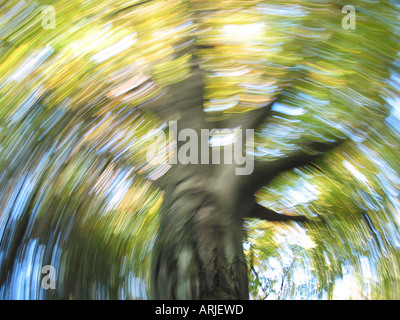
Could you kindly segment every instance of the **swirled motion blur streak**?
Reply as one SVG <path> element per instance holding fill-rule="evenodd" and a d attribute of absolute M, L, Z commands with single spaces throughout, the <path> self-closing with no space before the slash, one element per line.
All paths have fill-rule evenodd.
<path fill-rule="evenodd" d="M 400 299 L 400 150 L 399 3 L 392 1 L 291 0 L 287 1 L 147 0 L 67 0 L 49 1 L 5 0 L 0 2 L 0 293 L 2 299 L 115 299 L 180 298 L 323 299 Z M 167 130 L 168 120 L 180 120 L 180 127 L 211 128 L 256 128 L 254 145 L 255 169 L 251 176 L 228 177 L 224 165 L 185 169 L 147 162 L 150 145 L 146 135 L 152 130 Z M 56 270 L 55 289 L 44 289 L 42 267 L 49 264 Z M 344 5 L 355 6 L 355 28 L 343 28 Z M 254 207 L 285 214 L 285 219 L 251 213 Z M 237 280 L 242 271 L 231 266 L 238 261 L 245 262 L 245 281 Z M 178 199 L 168 190 L 183 190 Z M 239 223 L 243 232 L 233 232 Z M 247 196 L 239 190 L 251 190 Z"/>

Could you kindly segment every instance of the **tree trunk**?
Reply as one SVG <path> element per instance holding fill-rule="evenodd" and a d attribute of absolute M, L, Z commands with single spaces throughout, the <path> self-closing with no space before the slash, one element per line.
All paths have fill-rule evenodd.
<path fill-rule="evenodd" d="M 152 252 L 151 288 L 150 293 L 152 299 L 249 299 L 247 266 L 242 245 L 242 241 L 244 237 L 243 218 L 247 217 L 275 221 L 306 221 L 305 217 L 289 216 L 278 213 L 257 204 L 253 195 L 257 190 L 275 178 L 279 173 L 310 162 L 337 145 L 339 142 L 328 143 L 310 142 L 307 148 L 315 151 L 299 150 L 284 158 L 273 161 L 254 161 L 254 170 L 248 175 L 236 175 L 236 164 L 223 163 L 216 165 L 210 164 L 174 165 L 158 185 L 164 189 L 164 200 L 160 215 L 160 227 Z M 176 131 L 190 127 L 200 137 L 202 129 L 240 127 L 243 133 L 242 150 L 245 150 L 247 129 L 255 129 L 272 109 L 273 101 L 262 107 L 239 115 L 233 115 L 223 120 L 214 120 L 206 121 L 203 109 L 203 90 L 202 71 L 195 66 L 190 77 L 184 81 L 169 87 L 169 100 L 153 106 L 153 111 L 167 122 L 167 114 L 174 115 L 179 114 Z M 178 139 L 177 150 L 185 142 Z M 197 155 L 202 151 L 199 142 Z"/>
<path fill-rule="evenodd" d="M 232 207 L 215 191 L 215 184 L 210 186 L 204 173 L 195 173 L 184 178 L 175 172 L 173 176 L 177 182 L 169 182 L 164 194 L 164 200 L 160 215 L 160 229 L 153 248 L 151 294 L 153 299 L 248 299 L 248 278 L 247 267 L 242 246 L 243 234 L 242 219 L 232 218 L 236 213 L 230 211 Z"/>

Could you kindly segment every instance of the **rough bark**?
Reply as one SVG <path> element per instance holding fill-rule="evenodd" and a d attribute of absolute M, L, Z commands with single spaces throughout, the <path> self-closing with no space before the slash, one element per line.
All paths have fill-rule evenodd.
<path fill-rule="evenodd" d="M 163 207 L 160 214 L 160 229 L 153 248 L 152 293 L 154 299 L 248 299 L 248 280 L 247 267 L 242 247 L 243 232 L 242 219 L 232 219 L 232 213 L 228 212 L 223 200 L 214 193 L 203 174 L 186 177 L 175 183 L 171 183 L 165 191 Z M 180 178 L 180 173 L 175 175 Z"/>
<path fill-rule="evenodd" d="M 301 150 L 286 158 L 267 163 L 256 161 L 254 171 L 251 175 L 245 176 L 235 175 L 235 164 L 205 165 L 173 165 L 171 170 L 156 183 L 164 190 L 164 200 L 160 215 L 160 228 L 152 251 L 151 298 L 156 299 L 248 299 L 249 289 L 247 266 L 242 245 L 244 235 L 243 218 L 254 218 L 275 221 L 308 221 L 305 217 L 279 214 L 256 203 L 254 193 L 261 187 L 269 182 L 281 172 L 313 161 L 325 152 L 336 146 L 338 142 L 321 143 L 311 142 L 309 147 L 315 151 Z M 202 128 L 230 128 L 240 126 L 242 130 L 255 129 L 270 112 L 272 103 L 261 108 L 238 116 L 233 116 L 221 122 L 206 122 L 203 112 L 203 87 L 201 71 L 196 67 L 190 78 L 169 88 L 169 101 L 153 106 L 153 110 L 161 116 L 174 114 L 179 116 L 178 129 L 189 128 L 194 129 L 198 134 Z"/>

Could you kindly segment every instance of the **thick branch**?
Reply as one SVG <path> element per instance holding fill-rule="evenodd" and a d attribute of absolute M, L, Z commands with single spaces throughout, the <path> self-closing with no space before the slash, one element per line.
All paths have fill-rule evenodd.
<path fill-rule="evenodd" d="M 111 13 L 109 16 L 110 17 L 114 17 L 112 16 L 119 15 L 121 13 L 129 12 L 129 10 L 133 10 L 134 8 L 150 2 L 153 0 L 144 0 L 139 2 L 122 8 L 116 11 Z"/>
<path fill-rule="evenodd" d="M 182 81 L 165 87 L 165 93 L 157 99 L 143 106 L 144 108 L 154 113 L 164 121 L 180 121 L 182 128 L 193 128 L 191 129 L 205 128 L 203 110 L 203 85 L 202 72 L 198 67 L 194 66 L 189 77 Z"/>
<path fill-rule="evenodd" d="M 252 174 L 245 183 L 245 188 L 254 194 L 258 189 L 272 181 L 279 173 L 301 166 L 309 164 L 316 160 L 324 154 L 338 146 L 344 142 L 344 140 L 337 140 L 339 141 L 321 142 L 311 141 L 303 145 L 302 149 L 294 152 L 286 157 L 271 161 L 262 161 L 255 159 L 254 169 Z"/>
<path fill-rule="evenodd" d="M 255 218 L 263 220 L 272 221 L 291 221 L 306 222 L 308 221 L 307 217 L 303 216 L 293 215 L 287 215 L 278 213 L 272 210 L 262 206 L 258 204 L 257 203 L 254 209 L 250 214 L 251 215 L 247 218 Z"/>
<path fill-rule="evenodd" d="M 230 115 L 228 119 L 224 120 L 220 123 L 220 126 L 226 128 L 231 128 L 241 126 L 242 129 L 256 129 L 268 115 L 271 111 L 273 105 L 276 100 L 275 100 L 267 104 L 266 105 L 250 111 L 244 113 L 234 114 Z"/>

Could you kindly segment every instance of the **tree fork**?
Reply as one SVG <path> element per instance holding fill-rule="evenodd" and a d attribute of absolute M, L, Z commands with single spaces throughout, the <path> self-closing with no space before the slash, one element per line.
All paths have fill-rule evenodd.
<path fill-rule="evenodd" d="M 310 142 L 302 149 L 285 158 L 270 162 L 255 161 L 255 168 L 251 175 L 235 175 L 235 165 L 174 165 L 161 181 L 160 185 L 164 190 L 164 199 L 160 215 L 160 228 L 152 250 L 151 295 L 153 299 L 248 299 L 249 291 L 248 272 L 242 244 L 244 236 L 243 218 L 256 218 L 271 221 L 292 221 L 305 222 L 309 220 L 304 216 L 294 216 L 281 214 L 257 204 L 253 194 L 261 187 L 271 181 L 281 172 L 310 163 L 325 152 L 337 146 L 341 142 L 333 141 L 328 143 Z M 195 69 L 190 78 L 181 83 L 170 86 L 168 92 L 169 102 L 165 109 L 162 105 L 154 109 L 162 110 L 159 116 L 179 114 L 178 128 L 190 128 L 197 131 L 215 126 L 216 123 L 205 121 L 203 106 L 203 83 L 201 69 Z M 238 117 L 234 116 L 217 124 L 228 128 L 240 126 L 242 130 L 249 128 L 255 129 L 270 112 L 273 102 L 265 106 Z"/>

